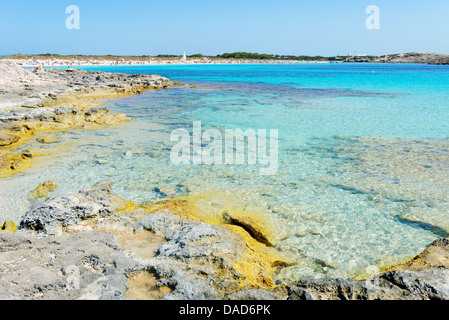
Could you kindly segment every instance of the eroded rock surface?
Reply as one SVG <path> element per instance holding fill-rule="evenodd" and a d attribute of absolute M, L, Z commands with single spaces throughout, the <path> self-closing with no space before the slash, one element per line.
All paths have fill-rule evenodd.
<path fill-rule="evenodd" d="M 110 73 L 69 69 L 63 70 L 56 68 L 45 71 L 41 71 L 37 69 L 32 71 L 24 69 L 9 61 L 1 60 L 0 65 L 1 74 L 0 81 L 0 108 L 29 107 L 43 106 L 46 107 L 51 106 L 60 101 L 70 101 L 72 106 L 79 104 L 80 101 L 76 99 L 67 99 L 67 96 L 82 93 L 91 93 L 93 98 L 101 98 L 101 96 L 113 93 L 142 93 L 144 90 L 168 88 L 175 84 L 166 78 L 156 75 L 139 75 L 141 74 L 130 75 L 118 73 Z M 95 92 L 99 94 L 92 94 Z"/>
<path fill-rule="evenodd" d="M 16 174 L 19 170 L 28 168 L 31 164 L 27 161 L 32 155 L 24 157 L 9 150 L 7 152 L 1 149 L 13 147 L 17 144 L 26 141 L 28 137 L 38 132 L 53 130 L 77 128 L 89 128 L 101 125 L 111 125 L 130 120 L 123 114 L 116 114 L 111 112 L 96 101 L 121 97 L 130 94 L 142 94 L 145 90 L 169 88 L 176 85 L 168 79 L 157 75 L 150 75 L 110 73 L 68 69 L 64 70 L 58 69 L 42 70 L 36 69 L 32 71 L 23 69 L 11 61 L 4 60 L 0 62 L 0 175 Z M 50 137 L 43 137 L 39 139 L 42 144 L 56 142 Z"/>
<path fill-rule="evenodd" d="M 93 128 L 102 125 L 111 125 L 130 120 L 123 114 L 118 114 L 110 112 L 106 107 L 83 108 L 85 109 L 68 106 L 62 106 L 55 108 L 44 108 L 29 109 L 17 108 L 6 111 L 0 111 L 0 130 L 4 130 L 8 132 L 0 132 L 0 146 L 8 147 L 27 138 L 40 131 L 67 129 L 72 128 Z M 13 151 L 2 151 L 0 148 L 0 174 L 14 174 L 23 168 L 27 168 L 30 164 L 28 160 L 33 158 L 32 153 L 20 154 Z M 42 143 L 51 143 L 55 142 L 54 138 L 50 137 L 45 137 L 37 140 Z"/>
<path fill-rule="evenodd" d="M 376 276 L 364 281 L 354 281 L 342 279 L 318 280 L 300 282 L 286 286 L 288 297 L 293 300 L 402 300 L 445 300 L 449 299 L 449 270 L 445 269 L 425 269 L 418 271 L 412 271 L 404 270 L 387 272 Z"/>
<path fill-rule="evenodd" d="M 424 252 L 405 264 L 392 267 L 388 271 L 377 274 L 363 281 L 356 281 L 344 279 L 336 279 L 303 281 L 288 285 L 283 288 L 288 295 L 289 299 L 310 300 L 372 300 L 376 299 L 393 300 L 449 300 L 449 239 L 440 239 L 433 242 Z"/>
<path fill-rule="evenodd" d="M 55 239 L 66 238 L 68 233 L 82 234 L 95 231 L 114 234 L 140 266 L 127 274 L 132 277 L 135 272 L 145 271 L 156 280 L 155 288 L 170 288 L 162 299 L 225 299 L 229 294 L 259 283 L 264 289 L 272 287 L 271 266 L 275 257 L 267 253 L 254 253 L 255 248 L 262 245 L 250 237 L 246 238 L 237 232 L 228 226 L 213 225 L 198 221 L 188 220 L 177 215 L 176 211 L 171 212 L 170 206 L 161 206 L 157 211 L 150 213 L 113 194 L 110 181 L 103 181 L 86 190 L 45 200 L 37 199 L 32 207 L 22 218 L 20 225 L 21 229 L 37 232 L 37 238 L 57 235 Z M 149 293 L 148 298 L 156 296 L 153 291 Z M 83 250 L 84 243 L 79 243 L 79 249 Z M 235 225 L 241 233 L 247 232 Z M 149 247 L 145 251 L 145 240 Z"/>
<path fill-rule="evenodd" d="M 244 228 L 233 225 L 215 225 L 182 217 L 165 201 L 149 212 L 145 209 L 120 198 L 113 193 L 110 182 L 104 180 L 91 188 L 80 192 L 44 200 L 38 199 L 31 209 L 23 216 L 19 232 L 0 235 L 0 298 L 31 299 L 124 299 L 131 296 L 140 299 L 176 299 L 199 300 L 208 299 L 275 300 L 293 299 L 308 300 L 351 300 L 392 299 L 396 300 L 439 299 L 449 299 L 449 239 L 437 240 L 412 261 L 375 275 L 365 281 L 356 281 L 349 279 L 332 279 L 310 280 L 274 286 L 270 281 L 274 270 L 270 264 L 276 264 L 268 252 L 273 249 L 252 238 Z M 80 277 L 72 278 L 73 269 Z M 182 216 L 187 210 L 184 202 Z"/>
<path fill-rule="evenodd" d="M 393 54 L 375 58 L 372 62 L 379 63 L 415 63 L 436 64 L 443 64 L 449 60 L 449 55 L 432 53 L 424 53 L 408 52 L 410 53 Z"/>
<path fill-rule="evenodd" d="M 3 147 L 11 145 L 19 141 L 20 138 L 18 136 L 8 133 L 0 132 L 0 147 Z"/>
<path fill-rule="evenodd" d="M 167 274 L 174 274 L 168 279 L 160 280 L 162 284 L 166 281 L 172 286 L 177 288 L 164 298 L 168 299 L 188 298 L 193 299 L 222 299 L 228 291 L 237 288 L 239 283 L 246 281 L 245 277 L 234 267 L 235 263 L 244 259 L 248 249 L 242 239 L 230 231 L 220 227 L 201 222 L 196 222 L 183 219 L 171 213 L 160 212 L 149 215 L 138 222 L 137 227 L 151 231 L 166 238 L 167 242 L 160 246 L 152 263 L 154 272 L 162 279 Z M 194 290 L 190 287 L 196 282 L 201 285 L 194 285 Z"/>
<path fill-rule="evenodd" d="M 99 232 L 86 232 L 55 237 L 38 237 L 33 234 L 21 231 L 14 234 L 0 234 L 0 299 L 30 300 L 35 299 L 72 299 L 103 300 L 122 299 L 128 287 L 127 274 L 139 268 L 139 263 L 129 257 L 129 255 L 118 246 L 112 235 Z"/>
<path fill-rule="evenodd" d="M 69 226 L 78 224 L 83 220 L 103 218 L 112 215 L 117 211 L 122 209 L 126 206 L 127 202 L 112 193 L 112 183 L 109 181 L 104 181 L 97 184 L 91 188 L 83 191 L 45 200 L 37 199 L 31 208 L 22 218 L 20 224 L 21 228 L 46 233 L 44 234 L 55 235 L 62 234 L 63 228 Z"/>

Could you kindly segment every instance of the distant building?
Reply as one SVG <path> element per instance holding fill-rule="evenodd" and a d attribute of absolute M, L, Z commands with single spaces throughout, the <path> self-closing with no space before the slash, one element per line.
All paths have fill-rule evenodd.
<path fill-rule="evenodd" d="M 359 54 L 355 56 L 354 57 L 351 53 L 347 53 L 349 54 L 346 56 L 345 62 L 360 62 L 358 63 L 365 62 L 369 62 L 369 58 L 368 58 L 367 54 Z"/>
<path fill-rule="evenodd" d="M 357 62 L 369 62 L 369 59 L 366 53 L 365 54 L 361 54 L 357 55 L 356 60 L 357 58 Z"/>
<path fill-rule="evenodd" d="M 351 61 L 353 57 L 351 53 L 348 53 L 345 61 L 348 62 L 350 62 Z"/>

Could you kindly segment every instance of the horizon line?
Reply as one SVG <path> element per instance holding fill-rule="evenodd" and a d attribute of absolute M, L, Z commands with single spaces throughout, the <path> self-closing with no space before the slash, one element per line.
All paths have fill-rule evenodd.
<path fill-rule="evenodd" d="M 189 57 L 199 55 L 206 57 L 218 58 L 223 55 L 228 54 L 233 54 L 240 53 L 251 54 L 264 55 L 276 57 L 276 56 L 283 57 L 319 57 L 324 58 L 341 57 L 345 57 L 349 55 L 355 56 L 360 55 L 365 55 L 369 57 L 381 57 L 390 55 L 407 54 L 426 54 L 449 55 L 449 54 L 445 53 L 433 52 L 418 52 L 414 51 L 389 53 L 379 55 L 363 53 L 353 53 L 349 52 L 343 55 L 311 55 L 301 54 L 297 55 L 293 54 L 264 53 L 238 51 L 232 52 L 225 52 L 220 54 L 214 55 L 209 55 L 200 53 L 196 53 L 187 55 Z M 120 57 L 161 57 L 159 58 L 168 57 L 182 57 L 184 54 L 176 54 L 166 53 L 154 55 L 148 54 L 85 54 L 77 53 L 71 54 L 49 53 L 15 53 L 13 54 L 0 54 L 0 57 L 12 57 L 21 55 L 22 56 L 46 56 L 50 57 L 59 56 L 63 57 L 78 56 L 109 57 L 107 56 Z"/>

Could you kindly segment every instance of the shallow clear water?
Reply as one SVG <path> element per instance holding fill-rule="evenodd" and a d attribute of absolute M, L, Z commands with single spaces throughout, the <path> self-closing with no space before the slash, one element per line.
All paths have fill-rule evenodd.
<path fill-rule="evenodd" d="M 55 195 L 86 188 L 103 179 L 114 181 L 114 191 L 122 197 L 141 203 L 158 199 L 155 187 L 169 185 L 181 195 L 191 197 L 204 214 L 217 215 L 230 208 L 259 213 L 271 221 L 276 229 L 276 247 L 296 262 L 276 275 L 279 281 L 323 277 L 355 277 L 363 275 L 368 266 L 381 266 L 400 262 L 419 253 L 435 239 L 449 235 L 449 145 L 447 124 L 449 120 L 449 66 L 345 64 L 308 65 L 277 65 L 98 67 L 84 69 L 131 73 L 160 74 L 176 81 L 208 87 L 198 89 L 180 88 L 147 92 L 142 95 L 107 102 L 106 106 L 115 111 L 125 113 L 136 121 L 102 129 L 54 133 L 60 142 L 48 146 L 50 155 L 39 158 L 30 170 L 0 182 L 0 217 L 14 216 L 17 221 L 29 205 L 28 195 L 38 184 L 51 179 L 59 183 Z M 257 166 L 219 165 L 190 165 L 176 166 L 170 163 L 170 133 L 176 128 L 185 128 L 191 131 L 193 121 L 202 121 L 203 129 L 279 129 L 279 172 L 273 176 L 261 176 Z M 37 142 L 33 141 L 19 148 L 37 150 L 43 147 Z"/>

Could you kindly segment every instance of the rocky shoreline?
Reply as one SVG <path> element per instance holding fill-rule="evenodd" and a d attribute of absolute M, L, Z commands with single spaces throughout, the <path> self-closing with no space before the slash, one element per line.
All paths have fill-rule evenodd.
<path fill-rule="evenodd" d="M 57 187 L 50 180 L 35 189 L 35 202 L 22 217 L 18 227 L 11 221 L 0 224 L 0 299 L 32 300 L 61 299 L 113 300 L 128 299 L 204 300 L 211 299 L 254 300 L 284 300 L 449 299 L 449 239 L 441 239 L 434 242 L 421 254 L 409 262 L 378 273 L 365 280 L 337 279 L 309 280 L 286 284 L 275 283 L 276 273 L 290 262 L 273 245 L 268 229 L 259 221 L 230 212 L 224 212 L 221 221 L 210 221 L 196 214 L 195 209 L 187 200 L 177 199 L 162 191 L 166 199 L 152 204 L 139 205 L 121 198 L 113 193 L 111 181 L 103 181 L 88 189 L 48 199 L 47 191 Z M 17 153 L 14 147 L 41 131 L 96 127 L 130 120 L 124 115 L 114 114 L 102 106 L 92 107 L 91 101 L 140 93 L 146 90 L 168 88 L 177 85 L 166 78 L 155 76 L 111 74 L 68 70 L 59 70 L 26 72 L 7 65 L 9 76 L 1 82 L 0 104 L 0 174 L 15 173 L 31 164 L 34 155 L 27 152 Z"/>
<path fill-rule="evenodd" d="M 439 65 L 443 65 L 448 64 L 449 59 L 449 55 L 444 54 L 430 53 L 424 53 L 408 52 L 410 53 L 395 54 L 387 55 L 375 58 L 370 62 L 375 63 L 409 63 L 422 64 Z"/>
<path fill-rule="evenodd" d="M 133 75 L 99 72 L 91 72 L 70 69 L 66 70 L 56 69 L 46 70 L 36 68 L 33 72 L 25 70 L 13 63 L 6 61 L 0 61 L 0 69 L 2 73 L 0 79 L 0 176 L 13 174 L 30 166 L 32 158 L 36 156 L 29 152 L 21 153 L 14 152 L 13 148 L 39 132 L 80 128 L 93 128 L 103 125 L 111 125 L 130 120 L 123 114 L 114 114 L 104 107 L 97 101 L 122 97 L 133 94 L 140 94 L 147 90 L 154 89 L 164 89 L 179 85 L 163 77 L 155 75 Z M 45 143 L 51 140 L 45 138 L 40 142 Z"/>
<path fill-rule="evenodd" d="M 138 206 L 115 195 L 112 191 L 112 182 L 104 181 L 86 190 L 45 200 L 38 199 L 21 219 L 19 230 L 14 232 L 5 230 L 0 234 L 0 299 L 140 299 L 155 300 L 159 299 L 192 300 L 224 299 L 237 300 L 370 300 L 374 299 L 419 300 L 449 299 L 449 239 L 441 239 L 436 241 L 417 257 L 405 264 L 377 274 L 363 281 L 344 279 L 310 280 L 287 284 L 273 284 L 273 275 L 287 263 L 274 249 L 254 237 L 257 224 L 250 227 L 237 216 L 232 219 L 224 218 L 222 223 L 212 224 L 202 221 L 186 201 L 167 200 L 148 206 Z"/>
<path fill-rule="evenodd" d="M 157 75 L 110 73 L 98 71 L 88 71 L 68 68 L 64 70 L 56 68 L 49 69 L 37 68 L 30 70 L 23 69 L 13 62 L 5 60 L 0 62 L 0 109 L 19 107 L 53 107 L 62 105 L 80 107 L 92 107 L 92 100 L 102 100 L 132 94 L 139 94 L 147 90 L 169 88 L 176 85 L 168 79 Z"/>

